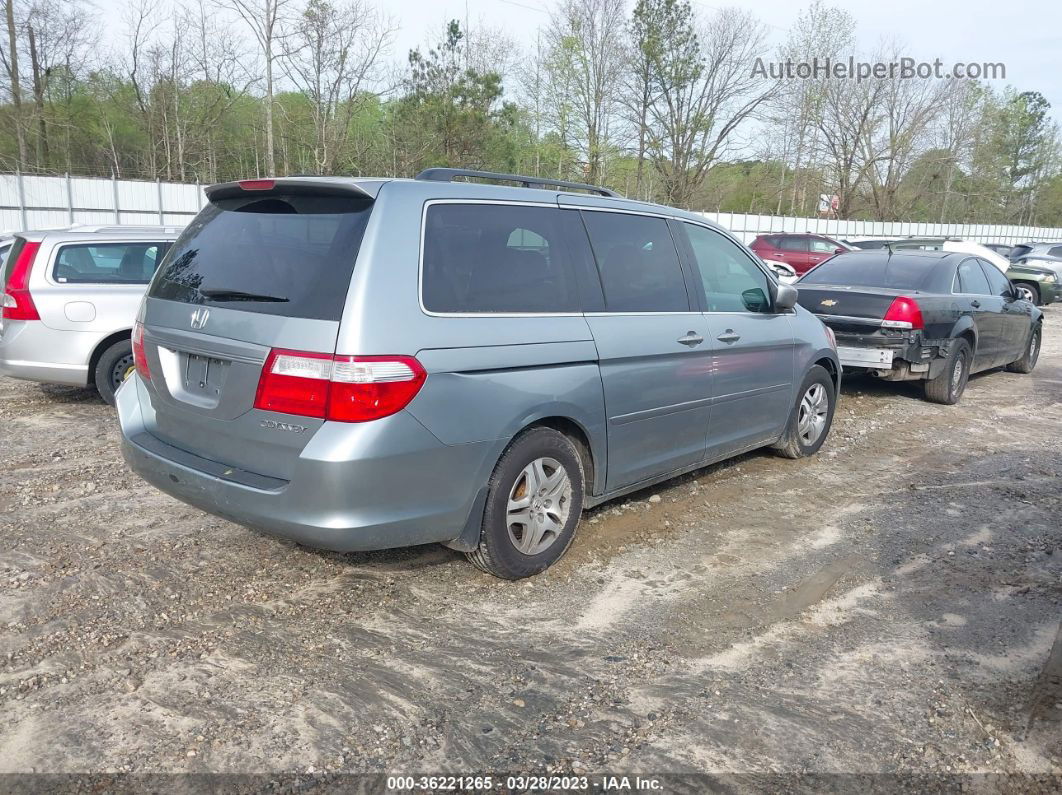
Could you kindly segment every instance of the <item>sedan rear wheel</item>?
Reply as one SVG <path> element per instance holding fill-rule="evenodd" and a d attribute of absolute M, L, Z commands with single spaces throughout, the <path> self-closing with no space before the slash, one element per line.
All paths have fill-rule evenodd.
<path fill-rule="evenodd" d="M 110 405 L 115 405 L 115 393 L 124 381 L 131 376 L 135 369 L 131 343 L 130 339 L 125 339 L 112 344 L 100 354 L 93 374 L 94 378 L 93 382 L 102 398 Z"/>
<path fill-rule="evenodd" d="M 953 341 L 951 352 L 942 371 L 935 377 L 925 382 L 925 395 L 928 400 L 945 405 L 953 405 L 959 402 L 965 390 L 968 381 L 973 355 L 972 350 L 968 341 L 960 338 Z"/>

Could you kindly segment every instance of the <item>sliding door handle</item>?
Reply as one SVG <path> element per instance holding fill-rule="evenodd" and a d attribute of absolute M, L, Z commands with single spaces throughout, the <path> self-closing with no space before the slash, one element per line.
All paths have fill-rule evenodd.
<path fill-rule="evenodd" d="M 717 336 L 717 340 L 728 344 L 736 342 L 741 338 L 739 334 L 735 333 L 732 329 L 726 329 L 723 335 Z"/>

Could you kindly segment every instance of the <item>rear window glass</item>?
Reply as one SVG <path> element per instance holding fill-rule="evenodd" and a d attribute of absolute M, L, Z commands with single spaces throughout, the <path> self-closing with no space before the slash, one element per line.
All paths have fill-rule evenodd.
<path fill-rule="evenodd" d="M 579 289 L 568 260 L 570 229 L 560 209 L 517 205 L 466 204 L 436 204 L 427 209 L 423 258 L 422 292 L 424 308 L 433 313 L 551 313 L 576 311 L 579 307 Z"/>
<path fill-rule="evenodd" d="M 689 300 L 675 246 L 666 221 L 656 217 L 595 211 L 582 213 L 600 273 L 607 310 L 618 312 L 660 312 L 689 311 Z"/>
<path fill-rule="evenodd" d="M 915 290 L 920 289 L 928 281 L 937 259 L 907 256 L 847 255 L 842 254 L 829 259 L 813 269 L 800 279 L 800 284 L 821 284 Z"/>
<path fill-rule="evenodd" d="M 149 297 L 195 304 L 203 304 L 276 315 L 314 319 L 338 320 L 341 316 L 353 268 L 372 206 L 370 202 L 352 197 L 311 195 L 268 195 L 219 200 L 209 205 L 192 221 L 170 250 L 149 290 Z"/>
<path fill-rule="evenodd" d="M 101 283 L 134 284 L 148 284 L 170 244 L 159 242 L 129 242 L 122 243 L 80 244 L 64 245 L 59 248 L 53 267 L 52 276 L 57 282 L 78 284 Z"/>

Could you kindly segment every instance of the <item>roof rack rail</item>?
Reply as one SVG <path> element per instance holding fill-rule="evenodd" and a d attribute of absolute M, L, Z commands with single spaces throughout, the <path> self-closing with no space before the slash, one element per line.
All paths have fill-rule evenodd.
<path fill-rule="evenodd" d="M 581 183 L 545 178 L 495 172 L 438 167 L 425 169 L 416 175 L 415 179 L 420 180 L 450 182 L 459 177 L 465 177 L 503 181 L 515 182 L 524 187 L 557 187 L 590 192 L 606 197 L 621 198 L 619 194 L 607 188 Z"/>

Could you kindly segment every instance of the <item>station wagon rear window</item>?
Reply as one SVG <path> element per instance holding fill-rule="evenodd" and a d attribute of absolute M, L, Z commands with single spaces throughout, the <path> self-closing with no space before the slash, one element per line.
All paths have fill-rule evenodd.
<path fill-rule="evenodd" d="M 341 316 L 355 262 L 373 204 L 357 197 L 271 194 L 218 200 L 210 204 L 192 221 L 170 250 L 149 290 L 149 297 L 290 317 L 338 320 Z"/>
<path fill-rule="evenodd" d="M 52 278 L 59 283 L 84 284 L 148 284 L 170 244 L 161 242 L 130 242 L 126 243 L 75 244 L 60 246 L 52 270 Z"/>

